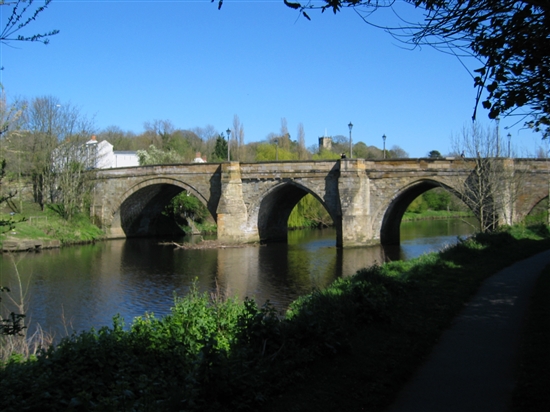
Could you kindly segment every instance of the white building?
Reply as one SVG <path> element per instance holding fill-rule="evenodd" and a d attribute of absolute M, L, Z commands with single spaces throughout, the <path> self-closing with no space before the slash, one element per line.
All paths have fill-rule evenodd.
<path fill-rule="evenodd" d="M 139 161 L 136 152 L 128 151 L 113 151 L 113 145 L 105 140 L 98 142 L 95 136 L 91 136 L 93 137 L 85 144 L 86 148 L 87 168 L 98 168 L 102 169 L 124 167 L 139 166 Z"/>
<path fill-rule="evenodd" d="M 110 166 L 115 168 L 120 167 L 124 167 L 139 166 L 139 160 L 137 155 L 135 151 L 114 151 L 114 165 Z"/>
<path fill-rule="evenodd" d="M 195 157 L 193 161 L 195 163 L 205 163 L 206 161 L 206 157 L 203 156 L 202 157 L 200 152 L 196 152 Z"/>

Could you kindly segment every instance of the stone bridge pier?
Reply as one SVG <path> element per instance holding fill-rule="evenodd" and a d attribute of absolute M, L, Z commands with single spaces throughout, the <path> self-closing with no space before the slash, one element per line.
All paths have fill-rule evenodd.
<path fill-rule="evenodd" d="M 161 211 L 175 195 L 183 191 L 195 196 L 206 206 L 217 225 L 218 240 L 234 243 L 287 241 L 288 219 L 294 207 L 305 195 L 310 194 L 318 200 L 332 217 L 337 232 L 336 245 L 342 247 L 350 247 L 381 243 L 386 244 L 398 244 L 401 219 L 409 204 L 418 196 L 428 190 L 439 187 L 456 194 L 464 193 L 464 187 L 470 185 L 475 176 L 475 162 L 467 159 L 398 159 L 379 161 L 369 161 L 361 159 L 344 159 L 335 161 L 302 161 L 247 163 L 236 162 L 164 165 L 100 170 L 96 172 L 96 182 L 91 213 L 103 225 L 109 238 L 165 235 L 174 233 L 174 224 L 163 218 Z M 549 162 L 527 159 L 504 159 L 500 162 L 509 175 L 517 177 L 502 194 L 501 209 L 493 211 L 505 223 L 513 223 L 522 219 L 535 205 L 548 196 L 549 178 Z"/>
<path fill-rule="evenodd" d="M 370 242 L 370 236 L 368 210 L 368 179 L 366 175 L 364 162 L 357 159 L 340 163 L 331 162 L 317 165 L 323 167 L 323 171 L 311 168 L 311 163 L 293 164 L 291 168 L 272 163 L 264 164 L 261 168 L 256 165 L 253 173 L 250 165 L 242 165 L 237 162 L 225 163 L 221 165 L 221 192 L 217 211 L 218 239 L 225 242 L 283 242 L 287 240 L 288 226 L 288 218 L 296 205 L 308 192 L 316 197 L 325 207 L 335 223 L 337 235 L 336 242 L 338 246 L 350 246 L 363 245 Z"/>

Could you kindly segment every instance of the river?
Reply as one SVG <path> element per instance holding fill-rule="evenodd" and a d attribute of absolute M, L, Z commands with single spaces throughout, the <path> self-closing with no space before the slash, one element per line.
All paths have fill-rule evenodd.
<path fill-rule="evenodd" d="M 472 226 L 458 219 L 405 222 L 401 224 L 401 246 L 386 249 L 380 246 L 346 249 L 335 248 L 336 236 L 334 229 L 290 231 L 288 243 L 236 248 L 186 250 L 159 244 L 159 239 L 112 240 L 91 245 L 77 246 L 31 253 L 0 255 L 0 284 L 11 288 L 9 296 L 18 298 L 23 290 L 26 311 L 31 330 L 37 325 L 59 337 L 92 327 L 111 326 L 113 315 L 120 314 L 128 324 L 135 317 L 150 311 L 160 316 L 169 312 L 175 294 L 184 295 L 195 281 L 199 289 L 224 296 L 251 297 L 262 303 L 269 299 L 281 311 L 293 300 L 315 288 L 322 288 L 338 277 L 353 275 L 359 269 L 389 260 L 413 258 L 457 242 L 457 236 L 468 236 L 473 230 Z M 16 271 L 20 274 L 21 286 L 17 282 Z M 3 304 L 8 302 L 7 295 L 3 294 Z"/>

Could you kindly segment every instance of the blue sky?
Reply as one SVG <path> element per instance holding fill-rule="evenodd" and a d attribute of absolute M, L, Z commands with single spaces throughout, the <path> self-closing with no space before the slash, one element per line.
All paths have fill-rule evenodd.
<path fill-rule="evenodd" d="M 413 157 L 424 157 L 431 149 L 446 154 L 451 150 L 450 135 L 459 133 L 472 116 L 475 92 L 470 75 L 455 58 L 428 48 L 407 50 L 388 34 L 366 24 L 350 9 L 338 14 L 311 12 L 312 22 L 284 5 L 282 0 L 225 0 L 221 11 L 210 0 L 136 1 L 106 1 L 54 0 L 27 33 L 60 29 L 47 46 L 27 43 L 0 45 L 1 82 L 9 98 L 51 95 L 74 105 L 95 121 L 98 131 L 112 125 L 137 133 L 143 131 L 144 122 L 168 119 L 178 128 L 187 129 L 211 125 L 221 132 L 232 126 L 234 114 L 238 116 L 244 128 L 246 142 L 264 140 L 269 133 L 280 131 L 282 117 L 286 119 L 291 137 L 296 138 L 298 124 L 303 123 L 307 147 L 317 143 L 319 135 L 349 135 L 348 122 L 353 122 L 352 139 L 382 148 L 382 134 L 387 136 L 387 149 L 397 144 Z M 513 145 L 521 145 L 523 152 L 534 152 L 540 141 L 539 136 L 518 126 L 504 131 L 514 122 L 505 118 L 501 122 L 502 134 L 512 133 Z M 406 17 L 414 18 L 414 9 L 398 4 Z M 2 27 L 11 9 L 1 5 Z M 379 16 L 380 22 L 391 22 L 391 13 Z M 485 111 L 480 109 L 479 119 L 489 126 Z"/>

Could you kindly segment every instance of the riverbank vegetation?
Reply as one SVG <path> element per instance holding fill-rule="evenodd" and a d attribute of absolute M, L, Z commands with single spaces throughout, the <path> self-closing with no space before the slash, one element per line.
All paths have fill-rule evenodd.
<path fill-rule="evenodd" d="M 171 314 L 160 319 L 149 313 L 128 324 L 116 317 L 112 327 L 82 332 L 66 338 L 54 347 L 44 348 L 28 360 L 15 357 L 4 362 L 0 371 L 0 409 L 5 411 L 32 410 L 149 410 L 153 411 L 288 410 L 381 410 L 389 404 L 405 381 L 429 352 L 441 333 L 485 278 L 513 262 L 550 247 L 550 236 L 546 226 L 529 227 L 519 226 L 460 240 L 456 246 L 406 262 L 397 261 L 359 271 L 355 276 L 338 280 L 323 291 L 316 291 L 295 301 L 283 316 L 267 302 L 263 305 L 248 299 L 241 303 L 234 300 L 208 296 L 192 289 L 186 297 L 176 297 Z"/>
<path fill-rule="evenodd" d="M 102 230 L 92 223 L 86 215 L 80 214 L 76 214 L 69 220 L 64 218 L 54 208 L 46 207 L 42 212 L 37 204 L 30 203 L 25 205 L 23 213 L 16 213 L 10 212 L 11 208 L 3 207 L 0 211 L 0 219 L 10 223 L 5 225 L 0 225 L 0 246 L 7 239 L 11 239 L 22 240 L 26 239 L 39 240 L 59 240 L 62 245 L 67 245 L 85 243 L 91 242 L 103 239 L 104 234 Z"/>

